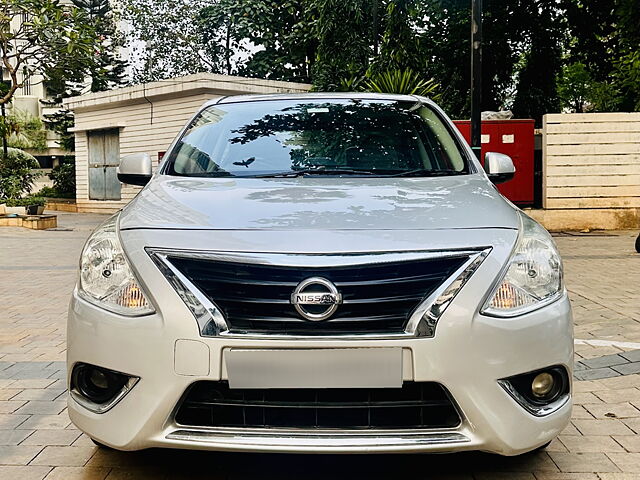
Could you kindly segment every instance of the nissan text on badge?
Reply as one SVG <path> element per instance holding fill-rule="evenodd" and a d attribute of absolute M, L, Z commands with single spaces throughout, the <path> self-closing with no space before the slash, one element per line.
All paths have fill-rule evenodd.
<path fill-rule="evenodd" d="M 513 456 L 544 447 L 563 430 L 570 420 L 573 343 L 572 318 L 558 251 L 547 231 L 500 195 L 493 184 L 510 180 L 516 171 L 510 158 L 497 152 L 486 153 L 483 167 L 443 111 L 427 98 L 405 95 L 317 94 L 223 97 L 206 103 L 180 133 L 153 174 L 150 156 L 143 152 L 122 157 L 118 175 L 123 183 L 145 186 L 133 201 L 94 231 L 83 248 L 78 282 L 71 301 L 68 320 L 68 408 L 72 422 L 98 444 L 126 451 L 156 447 L 236 451 L 307 452 L 444 452 L 479 450 Z"/>

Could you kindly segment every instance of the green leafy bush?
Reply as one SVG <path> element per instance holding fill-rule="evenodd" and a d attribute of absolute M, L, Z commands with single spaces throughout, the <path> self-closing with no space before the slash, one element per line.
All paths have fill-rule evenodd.
<path fill-rule="evenodd" d="M 46 203 L 46 199 L 41 197 L 37 197 L 33 196 L 34 197 L 16 198 L 12 198 L 2 201 L 9 207 L 32 206 L 30 205 L 44 206 Z"/>
<path fill-rule="evenodd" d="M 74 198 L 76 193 L 75 172 L 75 163 L 71 162 L 67 162 L 55 167 L 49 175 L 49 177 L 53 182 L 53 190 L 58 194 L 54 196 L 61 198 Z M 40 193 L 42 196 L 42 191 Z"/>
<path fill-rule="evenodd" d="M 10 148 L 6 157 L 0 153 L 0 198 L 17 198 L 26 193 L 30 193 L 33 188 L 35 180 L 40 174 L 32 170 L 39 168 L 39 165 L 35 157 L 21 150 Z"/>
<path fill-rule="evenodd" d="M 8 177 L 0 177 L 0 199 L 7 198 L 18 198 L 22 193 L 22 188 L 20 178 L 16 176 L 10 176 Z M 4 203 L 1 200 L 0 203 Z"/>

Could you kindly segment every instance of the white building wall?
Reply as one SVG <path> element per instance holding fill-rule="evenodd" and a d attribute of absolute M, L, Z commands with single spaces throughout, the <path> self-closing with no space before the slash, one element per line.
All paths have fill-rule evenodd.
<path fill-rule="evenodd" d="M 198 74 L 180 78 L 123 88 L 66 99 L 64 104 L 75 113 L 76 161 L 76 203 L 80 212 L 113 212 L 123 207 L 136 195 L 141 187 L 122 185 L 120 201 L 89 200 L 89 157 L 87 131 L 119 128 L 120 156 L 135 153 L 147 153 L 151 156 L 154 166 L 158 166 L 158 153 L 166 150 L 182 127 L 206 101 L 223 95 L 306 92 L 311 85 L 210 74 Z"/>
<path fill-rule="evenodd" d="M 148 102 L 136 104 L 112 107 L 78 114 L 76 118 L 76 200 L 79 211 L 90 212 L 109 212 L 119 209 L 131 200 L 141 187 L 122 185 L 122 201 L 103 201 L 89 200 L 88 169 L 88 154 L 87 131 L 119 127 L 120 156 L 135 153 L 147 153 L 151 156 L 154 167 L 158 165 L 158 152 L 164 152 L 182 127 L 203 103 L 215 96 L 204 94 L 198 94 L 153 102 L 153 122 L 151 122 L 151 106 Z"/>

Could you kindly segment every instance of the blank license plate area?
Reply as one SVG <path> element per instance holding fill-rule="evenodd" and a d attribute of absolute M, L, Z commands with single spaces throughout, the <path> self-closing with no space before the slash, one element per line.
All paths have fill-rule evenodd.
<path fill-rule="evenodd" d="M 402 388 L 402 348 L 359 348 L 337 349 L 238 349 L 232 348 L 224 351 L 224 358 L 230 388 L 243 389 L 290 388 Z"/>

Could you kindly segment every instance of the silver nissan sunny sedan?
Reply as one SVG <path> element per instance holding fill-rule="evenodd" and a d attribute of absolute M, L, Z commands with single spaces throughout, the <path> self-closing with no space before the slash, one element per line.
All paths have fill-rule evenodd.
<path fill-rule="evenodd" d="M 125 451 L 157 447 L 239 451 L 304 452 L 448 452 L 474 449 L 512 456 L 543 447 L 561 432 L 570 419 L 573 342 L 571 309 L 563 282 L 561 258 L 549 233 L 500 195 L 494 185 L 515 175 L 510 157 L 487 152 L 483 168 L 445 113 L 428 99 L 414 95 L 318 94 L 226 97 L 207 102 L 182 130 L 154 174 L 149 156 L 143 152 L 122 158 L 118 177 L 125 183 L 145 186 L 135 199 L 91 234 L 82 252 L 78 284 L 72 296 L 68 320 L 69 414 L 74 424 L 99 444 Z"/>

